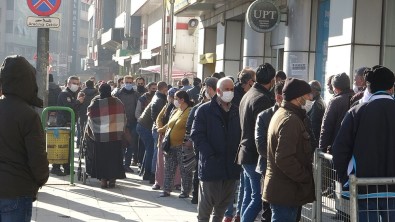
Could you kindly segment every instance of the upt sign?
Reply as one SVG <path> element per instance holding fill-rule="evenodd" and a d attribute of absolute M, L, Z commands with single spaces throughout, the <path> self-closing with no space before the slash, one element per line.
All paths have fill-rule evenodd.
<path fill-rule="evenodd" d="M 247 11 L 246 16 L 247 23 L 253 30 L 261 33 L 268 32 L 272 31 L 278 24 L 280 21 L 280 12 L 278 8 L 272 1 L 266 0 L 255 0 L 249 7 Z"/>

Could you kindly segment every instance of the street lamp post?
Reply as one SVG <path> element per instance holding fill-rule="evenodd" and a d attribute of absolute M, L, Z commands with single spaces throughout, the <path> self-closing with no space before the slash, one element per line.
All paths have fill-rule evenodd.
<path fill-rule="evenodd" d="M 167 0 L 163 0 L 163 7 L 162 26 L 162 31 L 161 50 L 161 59 L 160 63 L 161 67 L 161 81 L 166 81 L 167 83 L 165 71 L 166 57 L 166 51 L 165 46 L 166 42 L 166 6 Z"/>
<path fill-rule="evenodd" d="M 169 0 L 170 4 L 170 25 L 169 29 L 170 29 L 169 38 L 169 42 L 168 49 L 169 47 L 168 68 L 168 83 L 171 84 L 172 73 L 173 67 L 173 42 L 174 18 L 174 0 Z"/>

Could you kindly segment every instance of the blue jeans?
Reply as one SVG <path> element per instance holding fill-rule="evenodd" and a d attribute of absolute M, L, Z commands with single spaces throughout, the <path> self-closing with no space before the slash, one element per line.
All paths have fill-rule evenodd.
<path fill-rule="evenodd" d="M 261 179 L 261 175 L 255 171 L 256 167 L 256 164 L 243 164 L 244 180 L 244 197 L 241 210 L 241 221 L 254 221 L 258 214 L 262 210 L 261 189 L 261 185 L 260 181 Z"/>
<path fill-rule="evenodd" d="M 32 198 L 30 197 L 17 197 L 19 198 L 11 199 L 0 199 L 0 221 L 3 222 L 12 222 L 16 221 L 21 222 L 29 222 L 31 221 L 32 213 Z"/>
<path fill-rule="evenodd" d="M 156 128 L 152 130 L 153 144 L 154 144 L 153 149 L 153 156 L 152 160 L 151 173 L 154 174 L 155 174 L 156 170 L 157 158 L 158 149 L 157 144 L 158 146 L 158 141 L 159 135 Z"/>
<path fill-rule="evenodd" d="M 299 207 L 296 206 L 294 207 L 287 206 L 274 204 L 270 204 L 270 206 L 272 213 L 272 217 L 271 221 L 274 222 L 282 222 L 289 221 L 291 222 L 296 221 L 299 208 Z"/>
<path fill-rule="evenodd" d="M 395 198 L 387 198 L 389 199 L 384 198 L 376 199 L 373 198 L 369 199 L 364 199 L 358 200 L 359 220 L 359 222 L 372 222 L 379 221 L 386 222 L 395 221 Z M 380 219 L 381 216 L 381 221 Z"/>
<path fill-rule="evenodd" d="M 142 140 L 144 144 L 145 150 L 145 154 L 143 160 L 143 165 L 144 173 L 146 174 L 151 173 L 151 168 L 153 156 L 153 145 L 154 147 L 152 133 L 151 129 L 148 129 L 144 127 L 138 123 L 136 128 L 137 132 Z"/>

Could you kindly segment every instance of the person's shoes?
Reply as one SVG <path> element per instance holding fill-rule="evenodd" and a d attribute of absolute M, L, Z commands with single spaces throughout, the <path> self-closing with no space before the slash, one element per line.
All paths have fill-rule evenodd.
<path fill-rule="evenodd" d="M 155 184 L 151 187 L 153 191 L 154 190 L 160 190 L 161 187 L 159 186 L 161 185 Z"/>
<path fill-rule="evenodd" d="M 223 222 L 232 222 L 232 217 L 227 217 L 226 215 L 223 219 Z"/>
<path fill-rule="evenodd" d="M 191 204 L 198 204 L 198 198 L 194 196 L 193 196 L 191 200 Z"/>
<path fill-rule="evenodd" d="M 155 184 L 155 174 L 151 174 L 149 181 L 149 184 Z"/>
<path fill-rule="evenodd" d="M 131 166 L 137 166 L 137 162 L 133 160 L 131 164 Z"/>
<path fill-rule="evenodd" d="M 170 193 L 164 191 L 158 196 L 161 197 L 169 197 L 170 195 Z"/>
<path fill-rule="evenodd" d="M 182 198 L 189 198 L 189 195 L 185 193 L 182 193 L 177 197 Z"/>
<path fill-rule="evenodd" d="M 108 188 L 114 188 L 115 186 L 115 184 L 116 180 L 114 179 L 110 179 L 112 180 L 109 180 L 108 184 Z"/>
<path fill-rule="evenodd" d="M 59 168 L 52 168 L 50 172 L 52 174 L 54 174 L 58 176 L 65 176 L 65 172 L 64 174 Z"/>
<path fill-rule="evenodd" d="M 135 171 L 128 166 L 124 166 L 124 168 L 125 172 L 130 173 L 135 173 L 133 172 Z"/>
<path fill-rule="evenodd" d="M 240 222 L 240 215 L 235 215 L 232 222 Z"/>

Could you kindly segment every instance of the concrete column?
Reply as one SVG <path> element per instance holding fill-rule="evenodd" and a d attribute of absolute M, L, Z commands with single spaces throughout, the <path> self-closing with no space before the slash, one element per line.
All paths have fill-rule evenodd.
<path fill-rule="evenodd" d="M 228 76 L 232 76 L 236 78 L 241 66 L 242 35 L 239 34 L 242 33 L 242 22 L 236 21 L 226 21 L 226 25 L 224 26 L 220 23 L 217 24 L 217 39 L 216 50 L 217 60 L 215 70 L 217 73 L 222 71 Z"/>
<path fill-rule="evenodd" d="M 367 0 L 331 0 L 330 11 L 329 37 L 328 44 L 328 59 L 326 69 L 326 76 L 346 72 L 353 79 L 353 71 L 358 68 L 364 66 L 372 66 L 380 63 L 380 50 L 382 14 L 382 0 L 373 1 Z"/>
<path fill-rule="evenodd" d="M 206 28 L 200 27 L 199 31 L 198 46 L 198 60 L 200 59 L 199 56 L 204 54 L 207 53 L 216 53 L 216 41 L 213 41 L 216 39 L 217 33 L 216 29 L 214 28 Z M 202 79 L 202 80 L 206 77 L 211 76 L 215 71 L 215 63 L 211 64 L 200 64 L 198 61 L 197 73 L 197 77 Z"/>
<path fill-rule="evenodd" d="M 249 67 L 254 69 L 264 62 L 265 50 L 265 34 L 254 31 L 247 23 L 245 23 L 244 27 L 244 31 L 243 64 L 243 68 L 245 67 Z"/>
<path fill-rule="evenodd" d="M 288 76 L 303 79 L 307 81 L 309 80 L 310 63 L 314 63 L 313 61 L 315 52 L 311 49 L 310 45 L 311 41 L 311 32 L 312 0 L 297 1 L 299 0 L 288 0 L 289 13 L 288 18 L 288 26 L 286 26 L 286 30 L 284 50 L 284 67 L 283 69 Z"/>

